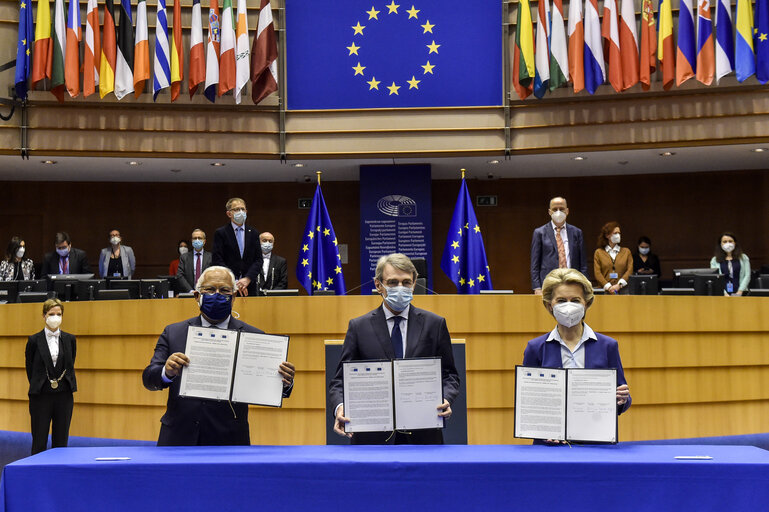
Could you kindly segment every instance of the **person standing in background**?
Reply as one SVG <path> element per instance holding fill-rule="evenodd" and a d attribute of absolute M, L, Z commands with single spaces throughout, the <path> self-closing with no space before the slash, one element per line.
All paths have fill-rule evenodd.
<path fill-rule="evenodd" d="M 275 237 L 269 232 L 264 232 L 259 235 L 262 257 L 262 271 L 259 275 L 258 284 L 259 290 L 283 290 L 287 288 L 287 264 L 286 259 L 277 255 L 273 254 Z"/>
<path fill-rule="evenodd" d="M 633 268 L 635 273 L 641 275 L 654 275 L 661 276 L 661 271 L 660 262 L 658 256 L 651 252 L 651 241 L 649 237 L 645 236 L 641 236 L 638 240 L 638 251 L 633 257 Z"/>
<path fill-rule="evenodd" d="M 192 241 L 193 251 L 185 254 L 180 257 L 180 262 L 177 274 L 178 282 L 178 289 L 187 292 L 194 292 L 194 289 L 200 276 L 205 269 L 211 266 L 212 256 L 210 252 L 204 250 L 206 239 L 206 235 L 204 231 L 200 229 L 195 229 L 192 233 Z"/>
<path fill-rule="evenodd" d="M 169 275 L 177 275 L 181 257 L 189 252 L 190 242 L 186 240 L 182 239 L 177 243 L 178 249 L 179 258 L 176 259 L 170 262 L 169 269 Z"/>
<path fill-rule="evenodd" d="M 710 267 L 718 270 L 718 272 L 726 276 L 725 288 L 724 295 L 741 296 L 748 291 L 751 275 L 751 269 L 749 257 L 742 250 L 733 232 L 725 232 L 720 235 L 715 249 L 715 253 L 710 262 Z"/>
<path fill-rule="evenodd" d="M 612 221 L 604 225 L 598 238 L 597 248 L 594 254 L 594 272 L 595 278 L 608 294 L 627 293 L 627 280 L 633 272 L 633 259 L 629 249 L 620 246 L 621 238 L 621 229 L 617 222 Z"/>
<path fill-rule="evenodd" d="M 131 247 L 122 245 L 122 238 L 119 230 L 114 229 L 109 232 L 109 240 L 110 246 L 101 250 L 99 262 L 99 275 L 102 277 L 123 277 L 131 279 L 135 271 L 136 266 L 134 253 Z"/>
<path fill-rule="evenodd" d="M 55 236 L 55 251 L 45 255 L 42 266 L 41 275 L 44 277 L 50 274 L 88 274 L 92 273 L 85 251 L 72 247 L 71 239 L 67 232 L 58 232 Z"/>
<path fill-rule="evenodd" d="M 35 276 L 33 261 L 29 258 L 25 258 L 26 248 L 25 242 L 21 237 L 13 236 L 7 248 L 5 258 L 0 264 L 0 281 L 33 280 Z"/>
<path fill-rule="evenodd" d="M 262 268 L 262 262 L 258 231 L 253 227 L 246 225 L 247 215 L 246 202 L 240 198 L 230 198 L 226 203 L 226 214 L 230 222 L 216 230 L 214 240 L 212 262 L 214 266 L 223 266 L 230 269 L 236 277 L 236 291 L 242 295 L 256 295 L 258 278 Z"/>

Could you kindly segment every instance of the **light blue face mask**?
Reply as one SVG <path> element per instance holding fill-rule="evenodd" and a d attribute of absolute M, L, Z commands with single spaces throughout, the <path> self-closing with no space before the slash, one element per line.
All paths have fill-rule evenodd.
<path fill-rule="evenodd" d="M 240 225 L 244 224 L 247 218 L 247 215 L 245 211 L 237 211 L 233 213 L 233 219 L 236 224 Z"/>
<path fill-rule="evenodd" d="M 199 251 L 204 247 L 204 243 L 206 243 L 202 240 L 196 239 L 192 241 L 193 248 L 197 251 Z"/>
<path fill-rule="evenodd" d="M 411 288 L 404 286 L 396 286 L 394 287 L 386 287 L 387 293 L 384 300 L 390 308 L 392 310 L 396 312 L 401 312 L 409 305 L 413 297 L 413 291 Z"/>

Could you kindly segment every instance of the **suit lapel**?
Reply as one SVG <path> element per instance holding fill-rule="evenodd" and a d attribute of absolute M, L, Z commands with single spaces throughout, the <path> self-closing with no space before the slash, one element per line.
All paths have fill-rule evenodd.
<path fill-rule="evenodd" d="M 370 320 L 372 329 L 376 336 L 378 343 L 388 359 L 393 359 L 395 356 L 387 326 L 385 316 L 381 306 L 372 312 Z"/>
<path fill-rule="evenodd" d="M 555 248 L 557 255 L 557 242 L 556 240 L 554 231 L 551 223 L 549 223 L 545 225 L 546 235 L 547 236 L 549 241 L 550 241 L 551 247 Z"/>
<path fill-rule="evenodd" d="M 234 229 L 231 222 L 229 222 L 226 227 L 227 234 L 231 244 L 236 249 L 239 259 L 242 260 L 242 256 L 240 256 L 239 246 L 236 238 Z M 245 241 L 247 237 L 244 235 L 244 254 L 245 252 Z"/>
<path fill-rule="evenodd" d="M 556 341 L 548 342 L 547 340 L 544 345 L 545 347 L 545 352 L 542 363 L 542 367 L 557 368 L 562 368 L 561 345 Z"/>
<path fill-rule="evenodd" d="M 38 343 L 38 350 L 43 360 L 44 365 L 48 369 L 50 374 L 53 374 L 54 368 L 52 358 L 49 347 L 48 348 L 47 338 L 44 331 L 38 334 L 37 345 Z M 61 333 L 60 335 L 60 352 L 61 350 Z"/>
<path fill-rule="evenodd" d="M 405 357 L 413 357 L 418 343 L 421 338 L 421 333 L 424 326 L 424 317 L 420 309 L 410 306 L 407 328 L 407 340 Z"/>

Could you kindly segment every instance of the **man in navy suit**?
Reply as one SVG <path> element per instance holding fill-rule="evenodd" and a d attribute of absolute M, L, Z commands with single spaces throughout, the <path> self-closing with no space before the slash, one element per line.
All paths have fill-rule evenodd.
<path fill-rule="evenodd" d="M 376 269 L 375 286 L 384 299 L 382 306 L 366 314 L 350 321 L 345 338 L 340 362 L 335 375 L 329 386 L 328 399 L 335 418 L 334 430 L 337 434 L 351 438 L 352 444 L 443 444 L 442 429 L 425 429 L 401 432 L 344 433 L 344 423 L 351 421 L 344 416 L 343 395 L 343 361 L 391 359 L 400 358 L 441 357 L 442 363 L 443 403 L 436 403 L 436 415 L 447 418 L 451 415 L 451 405 L 458 393 L 460 381 L 453 359 L 450 335 L 444 318 L 410 305 L 417 276 L 417 271 L 410 259 L 404 255 L 395 253 L 379 258 Z"/>
<path fill-rule="evenodd" d="M 257 284 L 258 276 L 262 269 L 262 261 L 258 230 L 245 224 L 247 217 L 246 202 L 240 198 L 230 198 L 226 204 L 226 214 L 230 222 L 216 230 L 212 254 L 212 265 L 228 267 L 236 276 L 236 291 L 242 295 L 257 295 Z"/>
<path fill-rule="evenodd" d="M 56 251 L 46 254 L 42 263 L 41 274 L 44 277 L 50 274 L 90 274 L 91 270 L 87 258 L 85 251 L 72 247 L 70 237 L 67 232 L 58 232 L 55 236 L 55 247 Z"/>
<path fill-rule="evenodd" d="M 542 283 L 549 272 L 557 268 L 573 268 L 578 270 L 587 277 L 587 262 L 585 254 L 583 235 L 580 229 L 565 222 L 569 212 L 566 199 L 558 196 L 550 200 L 548 212 L 551 218 L 550 222 L 534 230 L 532 239 L 531 252 L 531 264 L 530 268 L 533 292 L 538 295 L 542 294 Z"/>
<path fill-rule="evenodd" d="M 142 377 L 144 386 L 151 391 L 169 388 L 166 413 L 162 417 L 157 446 L 223 445 L 249 445 L 248 404 L 179 397 L 180 380 L 179 375 L 183 367 L 189 365 L 190 359 L 185 354 L 188 327 L 193 326 L 210 327 L 256 333 L 264 332 L 231 317 L 232 304 L 235 300 L 234 290 L 235 278 L 231 271 L 223 267 L 210 267 L 203 272 L 194 297 L 200 307 L 200 316 L 167 326 L 159 338 L 150 364 L 144 369 Z M 289 397 L 292 391 L 295 370 L 294 365 L 284 361 L 277 369 L 283 380 L 283 397 Z"/>

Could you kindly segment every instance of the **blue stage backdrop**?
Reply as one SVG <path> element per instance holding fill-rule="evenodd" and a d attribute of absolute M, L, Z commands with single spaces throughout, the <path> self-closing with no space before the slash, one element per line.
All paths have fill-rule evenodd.
<path fill-rule="evenodd" d="M 503 104 L 502 51 L 502 3 L 493 1 L 441 0 L 414 0 L 407 3 L 381 0 L 356 0 L 312 1 L 286 0 L 287 107 L 292 110 L 309 109 L 486 106 Z"/>
<path fill-rule="evenodd" d="M 395 252 L 401 252 L 412 258 L 425 258 L 428 270 L 432 268 L 431 199 L 431 169 L 429 165 L 404 165 L 400 166 L 370 165 L 360 167 L 360 182 L 361 294 L 370 294 L 374 286 L 373 280 L 378 257 Z M 427 288 L 432 290 L 432 274 L 428 272 Z"/>

